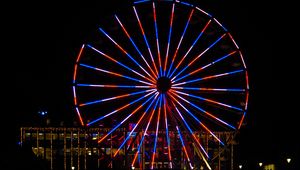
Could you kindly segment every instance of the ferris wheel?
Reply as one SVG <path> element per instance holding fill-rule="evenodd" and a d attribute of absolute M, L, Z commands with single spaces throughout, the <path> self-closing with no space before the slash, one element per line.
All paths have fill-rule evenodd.
<path fill-rule="evenodd" d="M 122 138 L 118 138 L 118 148 L 113 153 L 112 159 L 118 156 L 123 148 L 132 149 L 133 153 L 130 164 L 132 168 L 138 167 L 139 156 L 146 141 L 152 147 L 148 153 L 149 169 L 155 169 L 155 162 L 159 159 L 158 152 L 158 144 L 166 149 L 165 156 L 169 163 L 167 168 L 173 168 L 174 156 L 172 151 L 176 146 L 181 149 L 189 169 L 194 169 L 194 158 L 191 153 L 192 147 L 200 152 L 199 155 L 209 169 L 210 154 L 204 147 L 202 142 L 196 134 L 202 132 L 210 134 L 212 142 L 224 147 L 227 144 L 214 133 L 221 131 L 238 131 L 243 123 L 247 110 L 249 88 L 247 68 L 241 50 L 230 32 L 214 16 L 197 6 L 183 1 L 175 0 L 143 0 L 135 1 L 127 8 L 119 10 L 115 15 L 103 18 L 88 42 L 84 42 L 79 52 L 74 69 L 73 88 L 75 108 L 79 119 L 82 126 L 93 127 L 101 126 L 110 129 L 97 140 L 100 145 L 119 129 L 126 129 L 128 133 Z M 179 141 L 179 145 L 174 146 L 174 137 Z M 135 137 L 135 133 L 141 133 L 139 137 Z M 135 143 L 135 148 L 130 146 Z"/>

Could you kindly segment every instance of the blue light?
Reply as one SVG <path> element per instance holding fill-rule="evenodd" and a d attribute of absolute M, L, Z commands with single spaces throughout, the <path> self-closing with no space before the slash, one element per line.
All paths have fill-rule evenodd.
<path fill-rule="evenodd" d="M 38 115 L 39 114 L 43 116 L 47 115 L 49 113 L 46 111 L 38 111 Z"/>

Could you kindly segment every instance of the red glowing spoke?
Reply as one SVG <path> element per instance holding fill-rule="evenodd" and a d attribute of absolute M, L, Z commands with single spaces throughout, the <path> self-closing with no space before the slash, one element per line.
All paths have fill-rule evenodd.
<path fill-rule="evenodd" d="M 182 41 L 184 37 L 189 24 L 192 16 L 194 12 L 194 9 L 192 9 L 189 15 L 189 17 L 184 29 L 184 30 L 181 36 L 180 41 L 179 41 L 174 54 L 172 58 L 171 64 L 168 70 L 167 77 L 169 77 L 170 73 L 170 72 L 172 69 L 172 67 L 177 56 L 178 51 L 181 45 Z"/>
<path fill-rule="evenodd" d="M 156 152 L 157 141 L 158 137 L 158 132 L 160 120 L 161 108 L 162 103 L 162 99 L 161 98 L 160 103 L 158 110 L 157 122 L 156 123 L 157 127 L 156 125 L 155 140 L 153 150 L 153 152 L 151 162 L 151 169 L 153 169 L 154 163 L 155 160 L 154 160 Z M 160 97 L 162 98 L 162 94 Z"/>
<path fill-rule="evenodd" d="M 192 136 L 194 140 L 197 144 L 198 146 L 206 156 L 208 159 L 209 157 L 209 156 L 207 152 L 206 152 L 204 148 L 200 143 L 200 142 L 195 135 L 194 131 L 191 129 L 189 125 L 183 117 L 181 113 L 176 106 L 172 100 L 172 103 L 177 112 L 181 119 L 184 123 L 184 124 L 187 128 Z M 182 104 L 177 100 L 176 100 L 174 96 L 170 94 L 170 97 L 175 101 L 182 107 L 184 108 Z M 201 126 L 201 123 L 192 113 L 188 111 L 188 112 Z"/>
<path fill-rule="evenodd" d="M 90 45 L 86 45 L 90 48 L 103 56 L 117 64 L 138 75 L 141 77 L 142 77 L 151 82 L 154 83 L 154 80 L 147 77 L 138 72 L 122 63 L 118 61 L 112 57 L 106 54 L 98 49 L 97 49 L 94 47 Z"/>
<path fill-rule="evenodd" d="M 185 99 L 171 90 L 169 91 L 177 97 L 184 101 L 190 105 L 194 107 L 198 110 L 205 114 L 206 115 L 223 124 L 235 130 L 237 129 L 232 125 L 215 116 L 209 112 L 205 110 L 191 102 Z"/>
<path fill-rule="evenodd" d="M 182 146 L 183 149 L 188 162 L 191 169 L 193 169 L 193 167 L 189 157 L 184 143 L 180 130 L 179 129 L 177 125 L 176 127 L 177 131 L 179 135 Z"/>
<path fill-rule="evenodd" d="M 155 89 L 149 89 L 151 90 L 146 90 L 130 93 L 124 94 L 116 96 L 111 97 L 98 100 L 95 100 L 88 102 L 80 104 L 79 105 L 80 107 L 89 105 L 94 104 L 96 104 L 108 101 L 119 99 L 128 97 L 141 94 L 153 91 L 155 91 Z"/>
<path fill-rule="evenodd" d="M 166 76 L 166 71 L 168 59 L 169 53 L 170 43 L 172 32 L 173 23 L 174 13 L 175 3 L 173 3 L 172 8 L 171 16 L 170 21 L 169 33 L 168 37 L 168 41 L 166 53 L 164 67 L 164 76 Z"/>
<path fill-rule="evenodd" d="M 153 1 L 152 5 L 153 3 L 153 13 L 154 21 L 155 31 L 156 39 L 157 53 L 159 64 L 159 76 L 162 76 L 162 66 L 161 59 L 160 48 L 159 43 L 158 30 L 157 26 L 156 11 L 155 4 Z"/>
<path fill-rule="evenodd" d="M 180 83 L 173 84 L 172 87 L 173 87 L 186 84 L 197 82 L 210 79 L 214 79 L 217 78 L 231 75 L 235 74 L 246 71 L 242 69 L 238 69 L 240 70 L 230 71 L 232 72 L 227 72 L 219 74 L 212 75 L 200 78 L 198 78 L 187 81 Z M 173 81 L 172 83 L 174 83 Z"/>
<path fill-rule="evenodd" d="M 135 7 L 136 6 L 133 6 L 134 12 L 136 17 L 138 21 L 139 26 L 143 36 L 145 42 L 149 53 L 151 58 L 152 62 L 153 65 L 157 76 L 154 78 L 157 78 L 159 74 L 154 60 L 149 44 L 144 31 L 142 24 L 139 18 L 139 16 Z"/>
<path fill-rule="evenodd" d="M 150 75 L 135 59 L 121 46 L 112 38 L 101 28 L 98 29 L 106 36 L 106 37 L 112 41 L 115 45 L 116 46 L 127 56 L 140 68 L 148 75 Z"/>
<path fill-rule="evenodd" d="M 96 119 L 88 123 L 87 126 L 89 126 L 97 122 L 98 122 L 103 119 L 116 113 L 119 112 L 124 109 L 143 99 L 150 95 L 154 93 L 156 91 L 153 91 L 149 93 L 144 96 L 141 97 L 129 103 L 124 105 L 121 107 L 120 107 L 117 109 Z"/>
<path fill-rule="evenodd" d="M 172 160 L 170 144 L 170 139 L 168 127 L 167 111 L 166 108 L 167 103 L 166 102 L 166 98 L 164 94 L 163 97 L 163 102 L 164 100 L 163 108 L 165 120 L 166 136 L 167 140 L 168 156 L 169 164 L 169 168 L 172 168 Z"/>
<path fill-rule="evenodd" d="M 170 76 L 171 77 L 174 73 L 176 70 L 177 69 L 178 69 L 181 64 L 187 56 L 189 53 L 193 48 L 198 41 L 199 39 L 205 31 L 210 23 L 211 23 L 211 18 L 206 24 L 204 28 L 202 30 L 198 36 L 195 40 L 194 42 L 186 53 L 177 65 L 173 72 Z"/>
<path fill-rule="evenodd" d="M 244 111 L 243 109 L 230 105 L 220 102 L 210 99 L 199 96 L 186 93 L 176 90 L 172 90 L 176 93 L 177 93 L 187 96 L 201 100 L 206 102 L 215 104 L 221 106 L 226 107 L 232 109 L 234 109 L 240 111 Z"/>
<path fill-rule="evenodd" d="M 131 165 L 133 168 L 136 161 L 138 155 L 140 151 L 144 138 L 148 130 L 149 126 L 151 122 L 155 111 L 156 111 L 156 106 L 157 108 L 158 103 L 161 99 L 161 96 L 158 101 L 157 99 L 155 106 L 152 111 L 151 115 L 148 122 L 143 134 L 142 138 L 139 144 L 138 149 L 135 154 L 134 157 L 134 158 L 133 160 Z"/>
<path fill-rule="evenodd" d="M 85 64 L 81 64 L 83 63 L 79 64 L 80 66 L 91 69 L 99 71 L 104 73 L 113 75 L 119 77 L 121 77 L 131 80 L 145 84 L 149 85 L 153 85 L 153 84 L 134 78 L 124 75 L 123 75 L 119 73 L 114 72 L 107 70 L 102 69 L 95 67 Z"/>
<path fill-rule="evenodd" d="M 111 134 L 119 127 L 125 122 L 133 115 L 139 110 L 148 102 L 156 95 L 159 93 L 157 93 L 148 98 L 148 100 L 147 100 L 142 104 L 140 105 L 130 114 L 117 125 L 104 136 L 99 140 L 98 139 L 98 143 L 100 143 L 105 139 Z"/>
<path fill-rule="evenodd" d="M 174 77 L 174 78 L 171 79 L 173 80 L 171 81 L 176 82 L 187 77 L 195 74 L 211 66 L 212 66 L 217 63 L 236 53 L 238 51 L 234 51 L 230 53 L 210 63 L 191 72 L 186 74 L 186 75 L 179 78 Z"/>
<path fill-rule="evenodd" d="M 154 76 L 152 76 L 147 73 L 145 73 L 149 75 L 147 76 L 150 76 L 154 81 L 156 76 L 156 75 L 153 70 L 150 66 L 149 64 L 143 55 L 140 51 L 136 44 L 135 43 L 126 29 L 118 17 L 115 15 L 115 17 L 122 28 L 126 35 L 129 39 L 139 54 L 142 58 L 143 60 L 146 64 L 149 69 L 153 75 Z"/>
<path fill-rule="evenodd" d="M 114 157 L 117 155 L 120 150 L 126 143 L 129 139 L 130 138 L 131 138 L 132 133 L 133 133 L 140 123 L 144 117 L 148 112 L 148 111 L 152 105 L 155 100 L 157 100 L 157 98 L 158 94 L 156 94 L 154 98 L 145 111 L 139 119 L 134 127 L 130 132 L 126 138 L 117 150 L 113 156 Z"/>
<path fill-rule="evenodd" d="M 215 45 L 222 39 L 224 38 L 227 33 L 225 33 L 221 36 L 214 42 L 202 52 L 190 62 L 189 63 L 186 67 L 185 67 L 178 73 L 174 76 L 173 75 L 172 80 L 173 80 L 177 77 L 188 68 L 195 62 L 210 49 Z"/>
<path fill-rule="evenodd" d="M 203 123 L 190 111 L 185 107 L 177 100 L 171 95 L 172 99 L 176 101 L 187 113 L 197 121 L 197 123 L 199 123 L 202 128 L 203 128 L 209 133 L 218 141 L 224 146 L 224 144 L 210 129 Z M 194 133 L 191 129 L 188 124 L 183 117 L 181 113 L 175 105 L 173 102 L 173 104 L 176 110 L 180 116 L 184 123 L 187 127 L 189 130 L 192 136 Z M 206 152 L 200 143 L 199 142 L 200 147 L 204 153 L 208 156 Z"/>
<path fill-rule="evenodd" d="M 77 86 L 85 87 L 89 87 L 104 88 L 121 88 L 119 89 L 123 88 L 128 89 L 126 88 L 132 89 L 130 88 L 135 89 L 140 89 L 138 88 L 146 89 L 150 89 L 148 88 L 152 89 L 156 87 L 155 85 L 149 86 L 139 86 L 123 85 L 107 84 L 87 84 L 79 83 L 81 84 L 77 84 Z"/>
<path fill-rule="evenodd" d="M 206 91 L 221 92 L 245 92 L 246 90 L 247 89 L 235 88 L 212 88 L 196 87 L 189 87 L 178 86 L 174 87 L 170 87 L 173 89 L 189 90 L 194 91 Z"/>

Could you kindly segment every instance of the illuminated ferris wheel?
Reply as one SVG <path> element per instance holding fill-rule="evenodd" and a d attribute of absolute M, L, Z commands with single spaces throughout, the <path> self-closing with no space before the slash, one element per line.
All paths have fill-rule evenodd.
<path fill-rule="evenodd" d="M 199 131 L 211 135 L 211 142 L 223 147 L 227 144 L 213 132 L 231 131 L 236 132 L 242 125 L 247 109 L 249 88 L 247 70 L 242 53 L 230 32 L 214 17 L 197 6 L 183 1 L 173 0 L 143 0 L 134 2 L 130 7 L 118 11 L 115 15 L 103 18 L 88 42 L 84 43 L 79 52 L 74 69 L 73 86 L 75 108 L 82 126 L 104 127 L 109 129 L 97 140 L 100 145 L 105 142 L 120 129 L 126 129 L 126 136 L 116 137 L 117 149 L 112 152 L 112 159 L 116 158 L 121 152 L 132 151 L 130 162 L 132 168 L 139 167 L 140 156 L 144 144 L 151 145 L 150 149 L 147 153 L 148 169 L 157 168 L 156 162 L 162 158 L 158 155 L 162 152 L 168 163 L 168 168 L 174 168 L 175 155 L 174 150 L 180 148 L 188 168 L 193 170 L 195 166 L 195 158 L 192 153 L 196 149 L 200 158 L 210 170 L 209 161 L 211 157 L 210 153 L 206 150 L 199 136 Z M 162 151 L 157 148 L 165 148 L 166 151 Z"/>

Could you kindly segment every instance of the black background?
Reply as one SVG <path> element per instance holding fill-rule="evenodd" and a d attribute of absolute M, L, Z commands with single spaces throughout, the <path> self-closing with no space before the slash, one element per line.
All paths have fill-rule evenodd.
<path fill-rule="evenodd" d="M 73 107 L 72 90 L 72 84 L 73 68 L 78 51 L 89 33 L 98 28 L 98 21 L 105 15 L 113 14 L 114 10 L 128 5 L 126 0 L 113 0 L 111 1 L 62 3 L 53 1 L 27 2 L 12 4 L 12 11 L 16 14 L 8 19 L 11 33 L 9 37 L 9 58 L 13 62 L 8 65 L 11 81 L 9 95 L 12 99 L 8 102 L 13 106 L 9 108 L 13 116 L 10 120 L 16 123 L 15 134 L 15 142 L 17 142 L 18 131 L 20 126 L 31 126 L 38 125 L 40 120 L 37 111 L 42 110 L 47 110 L 53 123 L 64 121 L 66 125 L 71 125 L 77 118 Z M 291 41 L 283 41 L 282 37 L 286 36 L 293 37 L 289 32 L 282 29 L 288 27 L 293 22 L 288 22 L 283 12 L 279 6 L 258 1 L 243 1 L 233 0 L 229 1 L 208 0 L 204 1 L 194 1 L 203 9 L 207 11 L 219 20 L 230 31 L 241 48 L 248 67 L 250 85 L 249 110 L 245 120 L 246 124 L 242 129 L 238 139 L 239 143 L 237 161 L 243 163 L 254 164 L 259 161 L 274 161 L 280 162 L 288 156 L 299 158 L 299 143 L 297 125 L 299 119 L 295 117 L 299 112 L 295 100 L 284 94 L 291 94 L 297 97 L 293 91 L 297 91 L 295 84 L 284 79 L 293 80 L 297 77 L 291 76 L 294 69 L 288 68 L 289 63 L 293 61 L 291 56 L 295 54 L 288 54 L 290 46 L 286 47 Z"/>

